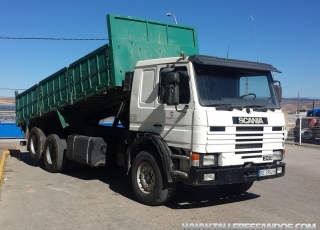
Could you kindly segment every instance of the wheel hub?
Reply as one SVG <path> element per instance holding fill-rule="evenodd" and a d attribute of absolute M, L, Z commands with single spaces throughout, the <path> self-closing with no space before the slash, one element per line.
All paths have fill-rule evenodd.
<path fill-rule="evenodd" d="M 51 165 L 53 164 L 54 156 L 55 152 L 54 152 L 55 150 L 53 145 L 51 144 L 49 144 L 47 149 L 46 151 L 46 155 L 47 163 Z"/>
<path fill-rule="evenodd" d="M 139 165 L 137 173 L 138 183 L 139 187 L 142 192 L 147 194 L 151 193 L 154 189 L 155 185 L 155 175 L 153 167 L 148 163 L 146 162 L 144 162 Z"/>
<path fill-rule="evenodd" d="M 30 149 L 32 154 L 35 155 L 36 153 L 37 140 L 36 136 L 32 136 L 30 140 Z"/>

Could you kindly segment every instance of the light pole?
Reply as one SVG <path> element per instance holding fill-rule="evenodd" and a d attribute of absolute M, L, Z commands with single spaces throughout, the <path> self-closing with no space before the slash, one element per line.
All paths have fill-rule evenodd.
<path fill-rule="evenodd" d="M 166 16 L 170 16 L 168 17 L 173 16 L 174 17 L 175 23 L 176 24 L 177 24 L 177 20 L 174 14 L 170 13 L 167 13 Z"/>

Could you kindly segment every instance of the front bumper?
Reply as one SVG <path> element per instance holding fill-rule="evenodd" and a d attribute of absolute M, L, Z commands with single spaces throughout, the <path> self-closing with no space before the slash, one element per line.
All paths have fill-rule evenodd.
<path fill-rule="evenodd" d="M 209 185 L 230 184 L 257 181 L 276 178 L 281 177 L 285 175 L 285 162 L 281 162 L 277 164 L 268 165 L 244 167 L 220 168 L 199 168 L 191 167 L 191 168 L 188 174 L 188 179 L 183 179 L 184 184 L 199 185 Z M 279 168 L 277 167 L 282 167 L 282 173 L 268 176 L 258 176 L 258 170 Z M 210 174 L 215 173 L 215 181 L 204 181 L 204 174 Z"/>

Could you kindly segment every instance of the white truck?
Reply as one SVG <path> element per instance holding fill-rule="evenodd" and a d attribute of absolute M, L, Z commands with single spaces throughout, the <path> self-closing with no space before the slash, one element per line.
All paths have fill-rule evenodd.
<path fill-rule="evenodd" d="M 135 68 L 131 92 L 130 117 L 130 130 L 158 135 L 165 148 L 157 150 L 164 153 L 168 147 L 168 161 L 172 160 L 169 172 L 176 178 L 190 184 L 196 185 L 215 184 L 224 192 L 234 194 L 243 192 L 250 188 L 254 181 L 284 176 L 285 165 L 282 161 L 284 152 L 285 126 L 284 116 L 280 108 L 279 101 L 281 94 L 279 86 L 275 86 L 271 71 L 279 72 L 271 66 L 259 63 L 242 61 L 205 56 L 197 55 L 183 58 L 169 58 L 143 61 L 139 61 Z M 150 188 L 138 179 L 142 171 L 146 172 L 150 177 L 155 173 L 155 166 L 135 164 L 133 170 L 139 174 L 134 178 L 140 186 L 140 191 L 153 190 L 155 185 L 151 183 Z M 171 177 L 167 172 L 167 177 Z"/>
<path fill-rule="evenodd" d="M 188 57 L 182 51 L 180 56 L 168 55 L 160 56 L 173 48 L 167 44 L 167 51 L 162 44 L 156 46 L 159 58 L 141 58 L 140 55 L 149 44 L 142 46 L 134 36 L 127 31 L 128 26 L 134 30 L 137 23 L 144 23 L 143 30 L 148 27 L 148 37 L 155 31 L 152 26 L 165 26 L 167 39 L 176 45 L 177 34 L 181 35 L 182 41 L 188 40 L 189 28 L 176 25 L 170 25 L 124 17 L 109 15 L 109 27 L 118 23 L 114 28 L 128 40 L 125 51 L 121 50 L 125 39 L 116 40 L 115 32 L 109 29 L 110 47 L 99 49 L 44 80 L 24 93 L 17 95 L 17 123 L 27 134 L 29 154 L 36 161 L 43 159 L 47 170 L 51 172 L 62 172 L 65 168 L 66 162 L 70 161 L 97 166 L 108 165 L 113 162 L 125 167 L 132 180 L 132 186 L 139 202 L 149 205 L 162 205 L 173 197 L 177 181 L 192 185 L 217 185 L 220 190 L 228 194 L 240 194 L 248 190 L 255 181 L 282 177 L 285 173 L 285 165 L 282 161 L 284 155 L 285 125 L 284 117 L 280 107 L 282 90 L 279 82 L 274 80 L 271 72 L 281 72 L 269 64 L 228 59 L 201 55 L 188 52 Z M 120 61 L 133 54 L 132 49 L 137 49 L 139 58 L 129 70 L 120 65 Z M 114 77 L 115 81 L 99 80 L 94 84 L 93 78 L 106 71 L 108 65 L 111 65 L 109 76 L 122 76 L 123 82 Z M 115 116 L 113 127 L 101 127 L 98 123 L 101 118 Z M 196 47 L 195 30 L 192 29 L 192 46 Z M 107 81 L 102 89 L 98 88 Z M 98 64 L 93 68 L 96 59 Z M 119 53 L 121 58 L 116 61 Z"/>

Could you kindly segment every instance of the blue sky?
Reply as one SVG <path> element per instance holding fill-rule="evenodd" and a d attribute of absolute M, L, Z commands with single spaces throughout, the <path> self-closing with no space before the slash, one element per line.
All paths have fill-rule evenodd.
<path fill-rule="evenodd" d="M 195 1 L 169 0 L 156 1 L 152 0 L 43 0 L 0 0 L 0 37 L 39 37 L 62 38 L 108 38 L 107 30 L 106 17 L 108 13 L 132 16 L 170 23 L 174 23 L 174 18 L 165 16 L 167 12 L 173 13 L 176 17 L 179 24 L 197 27 L 199 41 L 200 53 L 213 56 L 226 57 L 229 48 L 229 58 L 257 61 L 271 64 L 284 73 L 275 75 L 276 79 L 282 82 L 284 97 L 296 97 L 299 91 L 300 97 L 315 98 L 320 98 L 320 1 L 314 0 L 202 0 Z M 0 88 L 21 89 L 26 89 L 34 85 L 44 78 L 70 64 L 74 61 L 104 44 L 107 41 L 72 41 L 8 40 L 0 39 Z M 14 96 L 14 91 L 0 89 L 0 96 Z"/>

